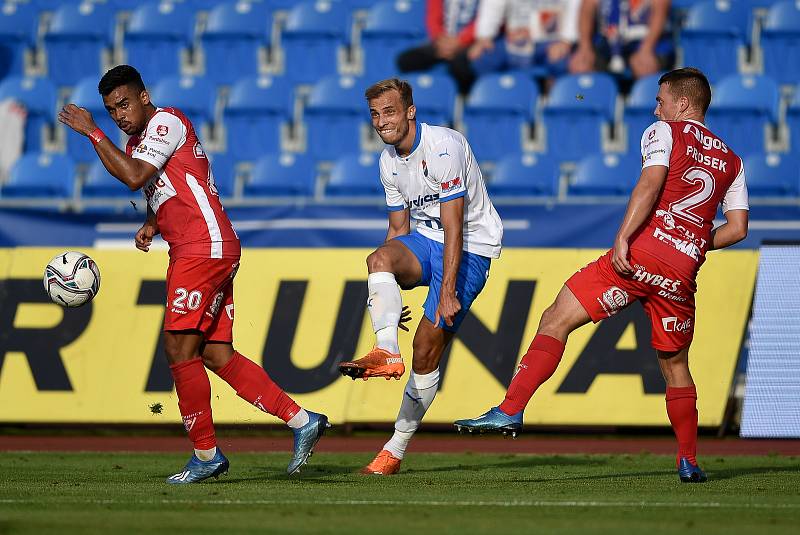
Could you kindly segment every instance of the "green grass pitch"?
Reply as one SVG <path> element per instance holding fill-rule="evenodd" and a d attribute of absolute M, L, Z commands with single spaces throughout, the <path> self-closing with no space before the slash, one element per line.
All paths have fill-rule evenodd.
<path fill-rule="evenodd" d="M 680 484 L 670 457 L 651 455 L 574 455 L 552 456 L 464 454 L 409 454 L 399 475 L 391 477 L 363 476 L 355 472 L 372 458 L 369 454 L 317 454 L 299 476 L 287 477 L 284 471 L 290 454 L 231 454 L 231 473 L 218 480 L 190 486 L 165 485 L 164 477 L 179 470 L 187 457 L 174 454 L 80 453 L 11 453 L 0 456 L 0 533 L 133 533 L 156 532 L 226 533 L 241 532 L 282 533 L 516 533 L 677 533 L 691 530 L 702 534 L 761 533 L 797 533 L 800 525 L 800 465 L 795 457 L 709 457 L 701 459 L 711 481 L 702 485 Z"/>

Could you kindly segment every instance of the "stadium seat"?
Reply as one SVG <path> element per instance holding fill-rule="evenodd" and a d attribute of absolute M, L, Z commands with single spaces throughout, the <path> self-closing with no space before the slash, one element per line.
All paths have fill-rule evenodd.
<path fill-rule="evenodd" d="M 227 151 L 238 160 L 252 160 L 265 152 L 280 152 L 281 125 L 291 120 L 293 108 L 293 88 L 289 81 L 284 78 L 276 78 L 261 76 L 241 79 L 235 83 L 231 89 L 224 113 L 225 128 L 227 133 Z"/>
<path fill-rule="evenodd" d="M 380 179 L 380 173 L 378 163 L 378 154 L 348 154 L 337 159 L 331 171 L 330 179 L 326 186 L 325 193 L 329 196 L 381 196 L 385 194 Z"/>
<path fill-rule="evenodd" d="M 194 28 L 194 13 L 187 2 L 151 2 L 136 8 L 133 12 L 126 31 L 124 40 L 126 55 L 126 63 L 136 66 L 145 82 L 155 83 L 160 77 L 180 74 L 181 60 L 181 50 L 190 45 Z"/>
<path fill-rule="evenodd" d="M 697 67 L 704 72 L 712 84 L 729 74 L 738 72 L 738 56 L 739 48 L 749 43 L 751 20 L 751 9 L 743 1 L 717 0 L 704 2 L 691 7 L 680 35 L 680 43 L 683 54 L 683 65 Z"/>
<path fill-rule="evenodd" d="M 792 84 L 800 80 L 800 4 L 794 1 L 784 1 L 774 5 L 769 10 L 765 24 L 761 31 L 761 47 L 763 52 L 764 68 L 764 73 L 770 76 L 780 84 Z"/>
<path fill-rule="evenodd" d="M 96 159 L 89 168 L 86 180 L 83 185 L 81 192 L 82 197 L 91 198 L 115 198 L 136 197 L 141 198 L 141 192 L 133 192 L 121 182 L 110 174 L 108 172 L 100 161 Z"/>
<path fill-rule="evenodd" d="M 776 82 L 767 76 L 733 75 L 725 78 L 716 85 L 711 106 L 708 111 L 706 117 L 708 127 L 739 155 L 765 151 L 765 125 L 778 122 L 779 98 L 779 90 Z"/>
<path fill-rule="evenodd" d="M 661 73 L 638 79 L 633 86 L 624 110 L 624 123 L 626 127 L 628 152 L 639 153 L 641 136 L 645 129 L 658 119 L 654 116 L 656 104 L 656 98 L 659 88 L 658 81 Z"/>
<path fill-rule="evenodd" d="M 110 5 L 111 5 L 118 11 L 132 11 L 136 9 L 142 5 L 142 2 L 139 0 L 109 0 Z"/>
<path fill-rule="evenodd" d="M 558 79 L 551 90 L 549 100 L 544 109 L 544 119 L 547 138 L 547 150 L 559 160 L 577 161 L 585 155 L 602 151 L 602 126 L 613 121 L 617 92 L 617 88 L 612 77 L 603 73 L 569 75 Z"/>
<path fill-rule="evenodd" d="M 568 194 L 579 196 L 624 196 L 630 193 L 638 180 L 641 169 L 641 158 L 639 154 L 624 155 L 595 153 L 580 160 L 577 166 L 574 177 L 568 188 Z"/>
<path fill-rule="evenodd" d="M 795 197 L 800 195 L 800 155 L 796 154 L 757 153 L 744 158 L 747 187 L 749 195 L 753 197 Z"/>
<path fill-rule="evenodd" d="M 316 160 L 334 160 L 341 154 L 360 152 L 360 143 L 361 127 L 368 119 L 367 105 L 363 96 L 363 88 L 354 77 L 329 76 L 314 85 L 304 112 L 304 121 L 306 126 L 308 151 Z"/>
<path fill-rule="evenodd" d="M 163 107 L 174 107 L 179 109 L 191 120 L 199 136 L 202 123 L 209 123 L 213 120 L 216 95 L 215 89 L 207 79 L 203 78 L 181 77 L 166 77 L 156 84 L 151 93 L 151 99 L 156 106 Z"/>
<path fill-rule="evenodd" d="M 522 148 L 522 140 L 526 133 L 528 123 L 533 120 L 533 115 L 538 97 L 538 89 L 531 79 L 518 73 L 497 74 L 482 75 L 475 83 L 467 99 L 464 116 L 464 123 L 469 141 L 478 160 L 495 160 L 510 152 L 519 152 Z"/>
<path fill-rule="evenodd" d="M 43 127 L 54 122 L 56 102 L 56 89 L 48 78 L 15 77 L 7 78 L 0 83 L 0 100 L 11 98 L 23 105 L 27 111 L 27 119 L 25 127 L 25 133 L 24 152 L 38 152 L 42 146 Z"/>
<path fill-rule="evenodd" d="M 205 74 L 218 84 L 227 85 L 242 76 L 251 76 L 259 73 L 259 48 L 268 45 L 272 24 L 272 8 L 268 2 L 236 2 L 222 3 L 210 11 L 205 29 L 202 35 L 202 41 L 205 60 Z"/>
<path fill-rule="evenodd" d="M 418 73 L 408 75 L 407 78 L 413 89 L 413 97 L 417 112 L 416 116 L 419 121 L 435 125 L 451 125 L 453 121 L 454 108 L 456 97 L 456 85 L 452 78 L 446 74 Z"/>
<path fill-rule="evenodd" d="M 790 103 L 786 111 L 786 123 L 790 132 L 790 140 L 792 151 L 797 154 L 800 154 L 800 84 L 795 89 L 794 97 Z"/>
<path fill-rule="evenodd" d="M 282 46 L 284 53 L 285 74 L 295 83 L 310 84 L 325 76 L 337 74 L 339 48 L 346 44 L 350 20 L 349 8 L 340 1 L 320 0 L 315 2 L 305 2 L 297 4 L 290 12 L 282 36 Z"/>
<path fill-rule="evenodd" d="M 0 9 L 0 79 L 10 75 L 24 75 L 24 59 L 25 51 L 35 45 L 38 23 L 38 11 L 35 6 L 28 4 L 5 2 Z"/>
<path fill-rule="evenodd" d="M 554 196 L 558 195 L 559 173 L 559 165 L 549 154 L 515 153 L 504 156 L 497 162 L 492 179 L 488 184 L 488 190 L 492 195 L 505 196 Z"/>
<path fill-rule="evenodd" d="M 233 195 L 236 176 L 236 161 L 230 152 L 207 152 L 206 154 L 210 161 L 216 187 L 221 197 L 229 197 Z"/>
<path fill-rule="evenodd" d="M 106 4 L 83 2 L 76 2 L 63 5 L 55 11 L 45 38 L 48 70 L 48 75 L 56 86 L 71 86 L 84 77 L 93 76 L 99 77 L 103 67 L 102 54 L 105 49 L 111 46 L 114 22 L 113 10 Z"/>
<path fill-rule="evenodd" d="M 314 161 L 306 155 L 300 154 L 279 154 L 275 153 L 262 156 L 257 160 L 253 169 L 251 179 L 245 184 L 244 191 L 245 196 L 313 196 L 316 178 Z"/>
<path fill-rule="evenodd" d="M 365 26 L 361 34 L 361 45 L 364 53 L 363 76 L 378 80 L 390 77 L 398 73 L 395 59 L 399 53 L 426 40 L 425 17 L 425 3 L 411 0 L 391 0 L 380 2 L 371 7 L 368 12 Z"/>
<path fill-rule="evenodd" d="M 98 77 L 87 77 L 78 82 L 69 98 L 69 102 L 89 110 L 95 122 L 117 146 L 124 149 L 124 144 L 120 144 L 121 131 L 105 109 L 102 98 L 98 91 Z M 96 161 L 97 154 L 87 137 L 74 131 L 67 127 L 63 127 L 66 131 L 66 142 L 67 154 L 78 163 L 87 163 Z"/>
<path fill-rule="evenodd" d="M 8 180 L 2 188 L 0 196 L 20 198 L 37 197 L 67 198 L 72 196 L 74 180 L 74 162 L 67 156 L 56 154 L 35 152 L 25 154 L 12 166 Z"/>

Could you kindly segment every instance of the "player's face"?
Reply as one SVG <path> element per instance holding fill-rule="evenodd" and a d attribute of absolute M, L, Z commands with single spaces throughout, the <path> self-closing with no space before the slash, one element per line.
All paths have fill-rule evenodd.
<path fill-rule="evenodd" d="M 124 85 L 116 88 L 108 95 L 103 97 L 104 105 L 109 114 L 120 129 L 128 135 L 138 135 L 145 129 L 147 121 L 146 112 L 146 106 L 150 104 L 149 95 L 146 90 L 139 92 L 131 85 Z"/>
<path fill-rule="evenodd" d="M 653 114 L 660 120 L 667 121 L 678 120 L 681 112 L 681 104 L 680 99 L 675 98 L 669 89 L 669 84 L 667 83 L 660 84 L 658 93 L 656 98 L 657 104 Z"/>
<path fill-rule="evenodd" d="M 412 104 L 407 110 L 403 105 L 399 91 L 390 90 L 369 101 L 370 112 L 373 126 L 384 143 L 392 145 L 399 145 L 409 134 L 410 127 L 409 123 L 415 116 L 415 108 Z"/>

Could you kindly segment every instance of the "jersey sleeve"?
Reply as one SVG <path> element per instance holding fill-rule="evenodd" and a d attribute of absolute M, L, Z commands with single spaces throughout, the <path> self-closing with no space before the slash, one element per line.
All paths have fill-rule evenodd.
<path fill-rule="evenodd" d="M 388 166 L 383 153 L 379 161 L 380 179 L 384 189 L 385 193 L 387 208 L 390 211 L 398 211 L 403 210 L 407 207 L 405 201 L 402 195 L 398 189 L 394 180 L 394 176 Z"/>
<path fill-rule="evenodd" d="M 466 193 L 466 155 L 463 147 L 455 138 L 448 138 L 436 144 L 427 166 L 433 177 L 440 182 L 440 203 L 463 197 Z"/>
<path fill-rule="evenodd" d="M 723 214 L 729 210 L 749 210 L 749 201 L 744 166 L 740 158 L 740 168 L 739 172 L 734 180 L 731 184 L 723 198 L 722 205 Z"/>
<path fill-rule="evenodd" d="M 160 110 L 151 119 L 138 145 L 134 148 L 132 157 L 146 162 L 161 170 L 168 160 L 186 138 L 186 128 L 177 116 Z"/>
<path fill-rule="evenodd" d="M 658 165 L 668 167 L 670 159 L 673 141 L 671 127 L 664 122 L 658 120 L 644 131 L 641 140 L 642 168 Z"/>

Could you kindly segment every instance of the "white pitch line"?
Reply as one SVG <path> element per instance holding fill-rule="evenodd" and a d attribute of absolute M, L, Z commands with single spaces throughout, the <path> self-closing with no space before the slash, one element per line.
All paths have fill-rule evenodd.
<path fill-rule="evenodd" d="M 543 508 L 550 507 L 573 508 L 682 508 L 705 509 L 739 508 L 748 509 L 800 509 L 800 503 L 779 503 L 775 504 L 763 503 L 699 502 L 680 503 L 674 502 L 625 502 L 603 501 L 474 501 L 467 500 L 437 501 L 414 500 L 408 501 L 384 500 L 226 500 L 222 499 L 212 500 L 163 499 L 159 500 L 122 500 L 106 499 L 102 500 L 64 499 L 53 501 L 26 499 L 0 499 L 0 504 L 37 504 L 44 505 L 67 504 L 85 504 L 108 505 L 120 504 L 153 505 L 256 505 L 316 505 L 339 506 L 399 506 L 472 507 Z"/>

